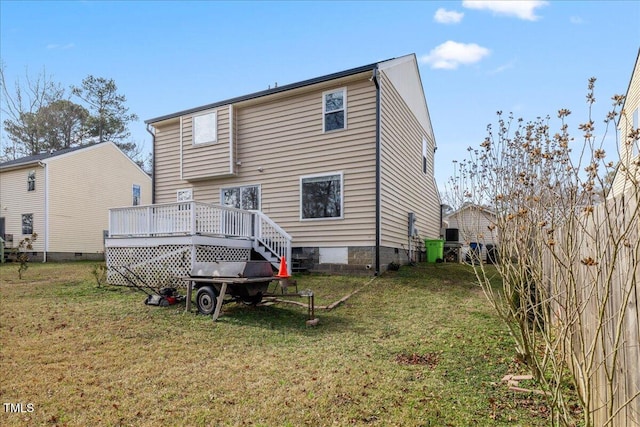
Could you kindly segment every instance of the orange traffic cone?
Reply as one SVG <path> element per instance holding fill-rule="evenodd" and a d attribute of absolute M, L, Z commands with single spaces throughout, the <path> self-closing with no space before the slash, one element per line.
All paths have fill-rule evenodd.
<path fill-rule="evenodd" d="M 283 256 L 282 258 L 281 256 L 281 261 L 279 271 L 277 275 L 275 277 L 283 279 L 289 278 L 290 276 L 288 272 L 288 270 L 286 262 L 286 258 Z"/>

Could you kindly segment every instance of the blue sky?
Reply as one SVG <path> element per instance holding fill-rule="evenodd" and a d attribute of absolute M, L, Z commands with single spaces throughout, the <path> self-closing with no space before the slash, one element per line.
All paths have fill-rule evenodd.
<path fill-rule="evenodd" d="M 496 121 L 496 111 L 512 112 L 526 120 L 554 114 L 562 107 L 573 111 L 572 135 L 578 136 L 577 123 L 587 121 L 585 97 L 588 77 L 597 77 L 595 122 L 600 124 L 613 94 L 625 94 L 640 45 L 640 1 L 500 1 L 324 2 L 120 1 L 116 2 L 0 1 L 0 53 L 8 83 L 45 70 L 53 79 L 66 87 L 79 84 L 87 74 L 114 79 L 129 108 L 141 118 L 131 126 L 133 139 L 150 152 L 151 138 L 145 130 L 144 120 L 268 88 L 274 84 L 283 85 L 411 53 L 416 53 L 438 148 L 436 155 L 436 178 L 441 188 L 453 171 L 452 161 L 465 158 L 468 145 L 476 146 L 486 137 L 486 125 Z"/>

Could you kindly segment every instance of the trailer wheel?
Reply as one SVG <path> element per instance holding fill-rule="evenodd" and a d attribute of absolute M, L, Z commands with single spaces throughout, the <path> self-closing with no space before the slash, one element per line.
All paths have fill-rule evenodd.
<path fill-rule="evenodd" d="M 218 295 L 214 288 L 210 286 L 204 286 L 199 288 L 196 295 L 196 302 L 197 308 L 199 313 L 206 315 L 212 315 L 215 311 L 217 299 Z"/>
<path fill-rule="evenodd" d="M 243 304 L 248 305 L 255 305 L 259 304 L 262 300 L 263 294 L 262 296 L 262 292 L 260 292 L 252 296 L 247 296 L 242 298 L 241 300 Z"/>

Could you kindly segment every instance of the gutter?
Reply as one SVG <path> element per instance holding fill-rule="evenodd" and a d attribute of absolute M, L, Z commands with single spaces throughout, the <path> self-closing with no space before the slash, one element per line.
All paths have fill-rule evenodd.
<path fill-rule="evenodd" d="M 49 234 L 48 230 L 49 220 L 49 186 L 48 171 L 47 164 L 39 160 L 38 165 L 44 169 L 44 179 L 45 183 L 44 190 L 44 244 L 43 259 L 43 263 L 47 263 L 47 254 L 49 246 Z"/>
<path fill-rule="evenodd" d="M 380 264 L 381 227 L 381 143 L 380 120 L 380 87 L 378 77 L 378 64 L 373 69 L 373 73 L 371 79 L 374 83 L 376 87 L 376 134 L 375 138 L 376 142 L 376 176 L 375 180 L 376 189 L 375 216 L 376 214 L 375 227 L 376 231 L 375 248 L 375 275 L 379 276 L 381 271 Z"/>
<path fill-rule="evenodd" d="M 146 123 L 146 129 L 150 134 L 152 138 L 152 204 L 155 204 L 155 198 L 156 200 L 155 191 L 155 186 L 156 182 L 155 180 L 156 172 L 155 174 L 156 169 L 155 148 L 155 130 L 152 125 Z"/>

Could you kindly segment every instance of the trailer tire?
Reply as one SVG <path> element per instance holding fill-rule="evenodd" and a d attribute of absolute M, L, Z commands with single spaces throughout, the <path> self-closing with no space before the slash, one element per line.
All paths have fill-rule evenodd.
<path fill-rule="evenodd" d="M 210 286 L 204 286 L 199 288 L 196 295 L 196 303 L 199 314 L 210 315 L 214 313 L 216 306 L 218 294 L 214 288 Z"/>

